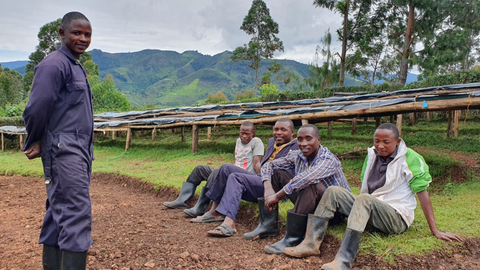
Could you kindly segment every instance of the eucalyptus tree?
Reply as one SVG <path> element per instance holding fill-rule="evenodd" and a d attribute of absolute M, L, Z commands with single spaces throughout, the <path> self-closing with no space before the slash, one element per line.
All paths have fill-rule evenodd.
<path fill-rule="evenodd" d="M 269 59 L 273 57 L 275 51 L 284 51 L 283 42 L 276 36 L 279 32 L 279 25 L 272 18 L 265 2 L 261 0 L 254 0 L 251 7 L 246 15 L 240 28 L 242 30 L 252 37 L 248 44 L 244 44 L 244 46 L 238 47 L 234 50 L 231 60 L 235 62 L 240 61 L 249 61 L 248 66 L 255 72 L 254 79 L 254 92 L 256 93 L 258 86 L 260 63 L 262 59 Z"/>

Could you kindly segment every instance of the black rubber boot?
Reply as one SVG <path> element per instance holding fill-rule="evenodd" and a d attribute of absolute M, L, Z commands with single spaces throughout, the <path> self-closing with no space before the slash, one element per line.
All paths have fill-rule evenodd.
<path fill-rule="evenodd" d="M 188 208 L 188 204 L 185 202 L 187 201 L 193 196 L 196 189 L 197 185 L 193 184 L 189 182 L 183 182 L 181 190 L 179 195 L 177 199 L 171 202 L 164 202 L 163 205 L 169 208 L 176 209 L 183 209 Z"/>
<path fill-rule="evenodd" d="M 347 229 L 339 250 L 336 255 L 335 260 L 327 264 L 324 264 L 321 269 L 332 270 L 347 270 L 351 269 L 352 265 L 357 253 L 362 233 L 358 231 Z"/>
<path fill-rule="evenodd" d="M 210 203 L 210 197 L 209 199 L 206 195 L 209 189 L 205 187 L 203 187 L 201 193 L 197 202 L 195 206 L 189 209 L 185 209 L 184 212 L 187 215 L 194 218 L 198 216 L 200 216 L 204 214 L 206 210 Z"/>
<path fill-rule="evenodd" d="M 284 253 L 289 256 L 300 258 L 317 255 L 320 255 L 320 250 L 319 250 L 327 229 L 329 221 L 320 217 L 310 214 L 309 213 L 308 218 L 307 226 L 305 234 L 305 238 L 298 246 L 285 248 Z"/>
<path fill-rule="evenodd" d="M 87 257 L 87 252 L 72 252 L 62 251 L 62 257 L 61 270 L 84 270 L 86 269 Z"/>
<path fill-rule="evenodd" d="M 306 229 L 307 221 L 307 215 L 297 214 L 292 212 L 292 210 L 287 210 L 287 220 L 285 237 L 278 242 L 271 245 L 265 246 L 265 252 L 271 254 L 278 254 L 276 255 L 282 254 L 286 247 L 292 247 L 298 245 L 303 240 Z"/>
<path fill-rule="evenodd" d="M 259 213 L 260 219 L 259 224 L 256 229 L 250 232 L 244 234 L 244 240 L 253 240 L 260 239 L 272 236 L 275 236 L 279 234 L 278 223 L 278 207 L 271 211 L 265 206 L 265 202 L 263 197 L 258 199 Z"/>
<path fill-rule="evenodd" d="M 42 259 L 43 269 L 46 270 L 61 270 L 61 266 L 62 254 L 61 250 L 57 247 L 43 245 L 43 252 Z"/>

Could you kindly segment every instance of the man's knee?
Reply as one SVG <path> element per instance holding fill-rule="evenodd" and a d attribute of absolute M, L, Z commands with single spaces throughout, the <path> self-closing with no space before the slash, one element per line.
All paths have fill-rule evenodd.
<path fill-rule="evenodd" d="M 367 206 L 372 204 L 373 200 L 375 200 L 375 199 L 372 195 L 365 193 L 358 195 L 355 200 L 355 204 L 359 204 L 362 205 Z"/>

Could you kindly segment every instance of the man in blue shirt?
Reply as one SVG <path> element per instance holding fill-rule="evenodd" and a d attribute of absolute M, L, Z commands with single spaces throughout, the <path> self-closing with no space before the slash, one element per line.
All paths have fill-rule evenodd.
<path fill-rule="evenodd" d="M 25 154 L 30 159 L 42 157 L 47 195 L 46 210 L 39 243 L 44 245 L 42 261 L 44 269 L 68 269 L 73 270 L 86 268 L 87 251 L 93 243 L 91 239 L 92 214 L 89 190 L 93 157 L 93 113 L 91 88 L 87 80 L 87 72 L 79 62 L 80 57 L 86 50 L 91 42 L 92 30 L 89 20 L 80 12 L 70 12 L 63 17 L 59 33 L 62 39 L 62 45 L 54 52 L 48 55 L 35 69 L 33 84 L 28 103 L 24 111 L 23 116 L 28 134 L 24 147 Z"/>

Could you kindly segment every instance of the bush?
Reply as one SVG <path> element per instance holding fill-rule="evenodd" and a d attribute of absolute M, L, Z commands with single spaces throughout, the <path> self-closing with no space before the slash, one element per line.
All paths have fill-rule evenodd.
<path fill-rule="evenodd" d="M 17 116 L 13 117 L 0 117 L 0 126 L 25 126 L 23 118 L 20 116 Z"/>
<path fill-rule="evenodd" d="M 209 94 L 207 98 L 205 100 L 205 104 L 211 104 L 228 103 L 229 101 L 229 100 L 226 95 L 221 92 L 217 92 L 215 95 Z"/>

